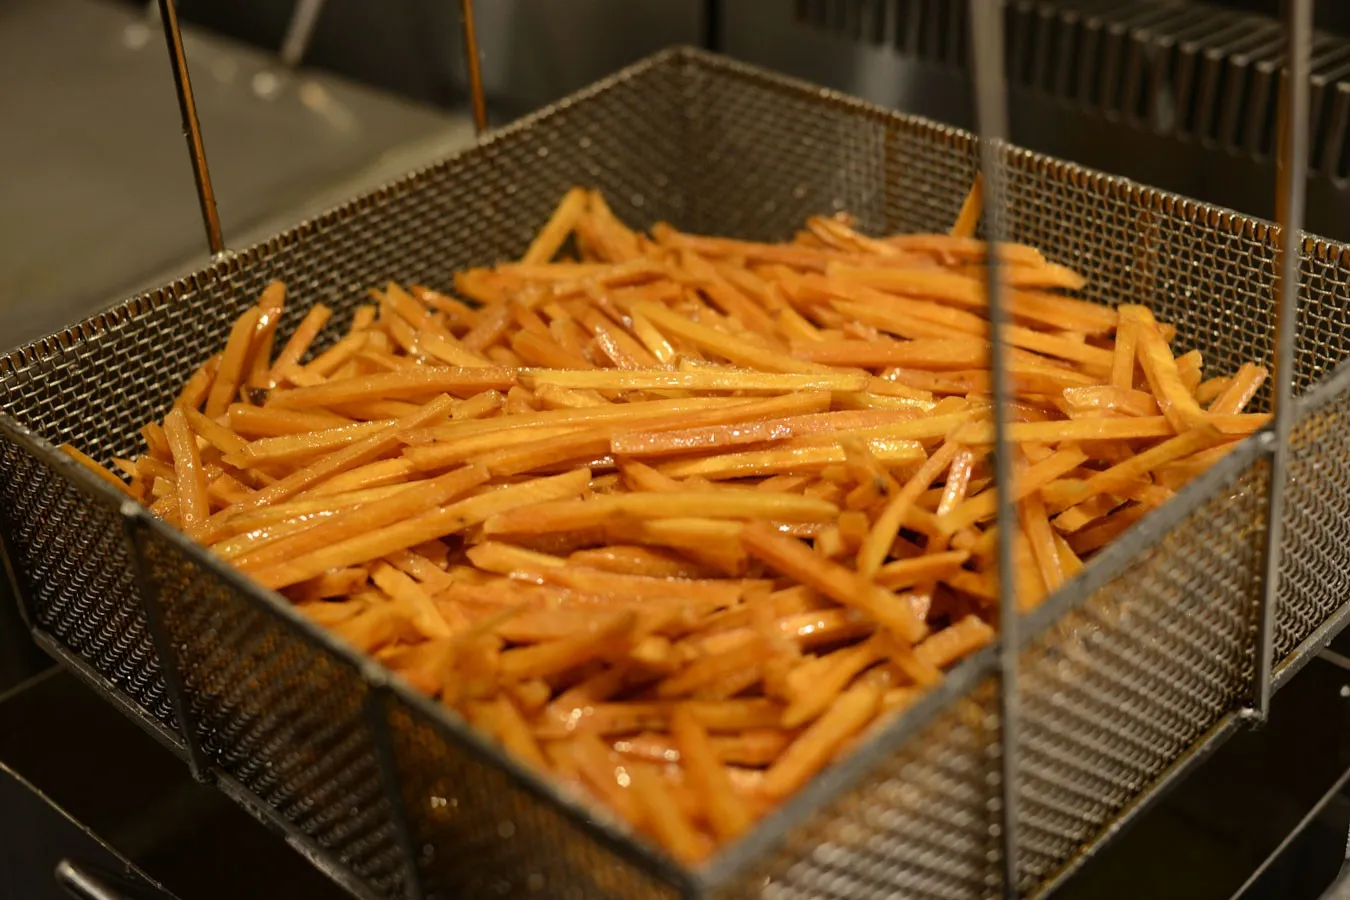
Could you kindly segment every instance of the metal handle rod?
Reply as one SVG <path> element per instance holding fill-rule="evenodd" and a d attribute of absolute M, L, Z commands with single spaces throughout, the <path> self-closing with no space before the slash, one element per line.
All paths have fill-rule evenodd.
<path fill-rule="evenodd" d="M 152 8 L 157 8 L 170 58 L 185 136 L 188 146 L 208 247 L 213 255 L 223 253 L 225 245 L 182 38 L 181 30 L 174 0 L 151 0 Z M 461 0 L 464 36 L 476 133 L 480 135 L 488 128 L 472 0 Z M 303 56 L 326 0 L 300 0 L 289 25 L 281 53 L 282 62 L 293 69 Z"/>
<path fill-rule="evenodd" d="M 173 72 L 182 120 L 184 135 L 188 144 L 202 217 L 206 232 L 208 245 L 212 254 L 219 254 L 225 249 L 214 192 L 211 181 L 179 23 L 174 0 L 157 0 Z"/>
<path fill-rule="evenodd" d="M 473 0 L 461 0 L 461 8 L 464 42 L 475 130 L 480 137 L 487 129 L 487 116 L 480 62 L 480 57 L 474 17 Z"/>
<path fill-rule="evenodd" d="M 1272 692 L 1273 649 L 1280 582 L 1280 565 L 1285 491 L 1289 468 L 1290 436 L 1296 412 L 1293 395 L 1299 290 L 1308 166 L 1310 61 L 1313 19 L 1313 0 L 1284 0 L 1287 37 L 1286 69 L 1281 100 L 1279 157 L 1276 192 L 1276 218 L 1279 225 L 1279 262 L 1275 284 L 1275 319 L 1274 378 L 1272 402 L 1273 421 L 1267 505 L 1260 621 L 1256 662 L 1254 708 L 1248 712 L 1261 722 L 1268 716 Z"/>
<path fill-rule="evenodd" d="M 1000 834 L 1004 897 L 1018 897 L 1018 797 L 1017 758 L 1019 713 L 1018 672 L 1018 608 L 1013 563 L 1017 520 L 1011 494 L 1012 476 L 1011 450 L 1007 440 L 1008 413 L 1012 397 L 1004 338 L 1008 322 L 997 249 L 1005 230 L 1002 161 L 1008 130 L 1003 55 L 1003 0 L 970 0 L 972 67 L 980 168 L 983 184 L 985 233 L 987 244 L 987 299 L 990 322 L 990 364 L 993 384 L 995 477 L 998 539 L 996 544 L 999 617 Z"/>
<path fill-rule="evenodd" d="M 298 66 L 307 49 L 325 4 L 326 0 L 298 0 L 287 28 L 280 53 L 280 57 L 285 67 L 293 69 Z"/>

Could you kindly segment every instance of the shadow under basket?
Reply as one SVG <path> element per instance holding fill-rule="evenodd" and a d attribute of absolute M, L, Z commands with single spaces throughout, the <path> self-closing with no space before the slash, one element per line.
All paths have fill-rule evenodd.
<path fill-rule="evenodd" d="M 476 147 L 0 359 L 0 540 L 23 612 L 41 644 L 179 753 L 196 772 L 279 829 L 316 864 L 359 897 L 587 897 L 958 898 L 997 895 L 1010 869 L 1023 895 L 1045 893 L 1194 758 L 1233 730 L 1255 687 L 1270 446 L 1264 434 L 1250 439 L 1096 558 L 1079 577 L 1027 617 L 1020 636 L 1020 725 L 1016 750 L 1018 857 L 1009 869 L 1000 857 L 1001 752 L 996 654 L 990 649 L 966 661 L 936 690 L 702 868 L 690 871 L 518 766 L 460 722 L 67 460 L 53 445 L 69 441 L 101 460 L 138 451 L 140 425 L 162 415 L 190 370 L 222 345 L 231 323 L 272 279 L 284 279 L 293 298 L 283 336 L 314 301 L 346 314 L 389 279 L 448 287 L 456 270 L 518 256 L 568 187 L 598 187 L 625 221 L 757 239 L 786 239 L 808 215 L 848 209 L 870 233 L 946 230 L 974 176 L 974 137 L 685 48 L 662 53 L 489 137 Z M 1012 147 L 1005 152 L 1010 236 L 1087 275 L 1092 301 L 1143 304 L 1179 328 L 1178 343 L 1224 371 L 1271 354 L 1276 240 L 1270 225 Z M 1349 376 L 1335 371 L 1350 346 L 1342 300 L 1350 268 L 1346 247 L 1309 238 L 1302 263 L 1296 390 L 1299 396 L 1287 497 L 1275 655 L 1278 684 L 1342 624 L 1350 585 L 1350 431 L 1343 426 Z"/>

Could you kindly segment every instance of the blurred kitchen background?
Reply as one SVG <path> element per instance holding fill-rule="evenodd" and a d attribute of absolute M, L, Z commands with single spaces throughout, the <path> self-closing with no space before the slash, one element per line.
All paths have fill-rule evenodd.
<path fill-rule="evenodd" d="M 0 4 L 0 288 L 0 347 L 8 348 L 56 329 L 134 291 L 196 266 L 205 258 L 191 176 L 163 39 L 153 3 L 106 0 L 3 0 Z M 288 69 L 278 57 L 297 5 L 289 0 L 180 0 L 186 45 L 227 241 L 237 248 L 471 142 L 474 134 L 466 109 L 459 4 L 450 0 L 332 0 L 322 3 L 298 69 Z M 666 45 L 703 43 L 703 0 L 633 3 L 622 0 L 487 0 L 477 5 L 482 59 L 494 123 L 507 121 Z"/>
<path fill-rule="evenodd" d="M 191 178 L 155 5 L 145 0 L 0 0 L 0 317 L 0 347 L 11 347 L 61 327 L 112 301 L 200 264 L 204 257 Z M 237 248 L 472 141 L 457 0 L 181 0 L 178 4 L 227 241 Z M 1278 0 L 1236 0 L 1205 4 L 1184 0 L 1020 0 L 1008 3 L 1012 132 L 1021 144 L 1245 211 L 1269 214 L 1268 92 L 1258 97 L 1278 35 Z M 660 48 L 678 44 L 702 45 L 902 109 L 961 125 L 969 124 L 962 0 L 478 0 L 477 17 L 490 115 L 495 125 L 516 118 Z M 1350 3 L 1319 0 L 1326 115 L 1327 170 L 1343 179 L 1350 166 L 1350 141 L 1339 140 L 1350 105 L 1342 84 Z M 1312 194 L 1309 214 L 1314 231 L 1350 237 L 1340 190 Z M 1148 96 L 1110 97 L 1130 71 L 1161 72 L 1151 83 L 1161 91 L 1198 98 L 1190 110 Z M 304 6 L 319 10 L 294 69 L 279 54 Z M 1186 133 L 1189 119 L 1203 119 L 1212 106 L 1216 135 Z M 1240 140 L 1216 133 L 1226 128 L 1251 136 Z"/>

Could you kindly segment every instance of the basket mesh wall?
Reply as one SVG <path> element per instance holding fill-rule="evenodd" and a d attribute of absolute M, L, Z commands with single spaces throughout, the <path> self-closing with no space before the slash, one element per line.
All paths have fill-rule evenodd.
<path fill-rule="evenodd" d="M 172 660 L 183 686 L 194 736 L 206 758 L 249 790 L 381 896 L 404 897 L 404 870 L 389 801 L 380 778 L 373 740 L 364 708 L 368 690 L 358 670 L 303 633 L 276 611 L 243 594 L 156 529 L 136 528 L 136 541 Z"/>
<path fill-rule="evenodd" d="M 125 534 L 116 507 L 69 477 L 69 466 L 35 456 L 0 431 L 0 550 L 7 556 L 19 597 L 24 598 L 30 621 L 91 667 L 126 700 L 151 717 L 171 735 L 177 733 L 177 723 L 148 630 L 144 610 L 137 601 L 135 580 Z"/>
<path fill-rule="evenodd" d="M 1345 452 L 1346 421 L 1350 414 L 1350 392 L 1344 391 L 1346 372 L 1336 378 L 1340 390 L 1321 391 L 1308 399 L 1292 432 L 1281 563 L 1282 593 L 1277 619 L 1275 658 L 1278 665 L 1350 598 L 1350 568 L 1346 567 L 1345 548 L 1350 545 L 1350 459 Z"/>
<path fill-rule="evenodd" d="M 997 834 L 999 778 L 996 684 L 987 679 L 966 697 L 951 705 L 895 752 L 883 758 L 862 781 L 791 828 L 777 848 L 712 895 L 721 900 L 758 895 L 768 900 L 883 900 L 898 897 L 956 900 L 1001 896 L 1000 851 Z"/>
<path fill-rule="evenodd" d="M 1033 889 L 1088 842 L 1202 734 L 1243 701 L 1252 674 L 1259 612 L 1258 593 L 1268 461 L 1263 457 L 1250 464 L 1142 552 L 1130 555 L 1130 565 L 1028 646 L 1020 657 L 1019 688 L 1023 696 L 1019 760 L 1020 871 L 1023 886 Z"/>
<path fill-rule="evenodd" d="M 316 300 L 335 308 L 338 328 L 369 286 L 395 279 L 446 288 L 455 269 L 517 255 L 567 187 L 580 183 L 600 188 L 619 215 L 639 227 L 664 218 L 684 228 L 762 238 L 788 236 L 808 214 L 847 208 L 870 230 L 945 230 L 967 191 L 973 169 L 970 137 L 694 53 L 665 54 L 494 136 L 480 146 L 192 276 L 0 360 L 0 411 L 54 442 L 69 441 L 103 459 L 137 450 L 139 425 L 160 415 L 190 369 L 222 345 L 230 323 L 273 277 L 286 280 L 292 300 L 282 336 Z M 1187 533 L 1136 537 L 1140 565 L 1094 596 L 1068 633 L 1052 632 L 1027 657 L 1028 821 L 1039 829 L 1020 866 L 1027 885 L 1060 867 L 1161 773 L 1177 752 L 1249 686 L 1247 608 L 1254 582 L 1261 474 L 1253 471 L 1191 513 Z M 365 692 L 356 671 L 254 599 L 226 587 L 201 562 L 152 540 L 146 543 L 198 735 L 210 758 L 310 836 L 379 894 L 399 890 L 398 850 L 359 709 Z M 1267 225 L 1026 152 L 1009 150 L 1008 224 L 1013 236 L 1088 274 L 1093 300 L 1145 303 L 1180 329 L 1177 349 L 1200 348 L 1210 371 L 1269 357 L 1274 254 Z M 161 721 L 171 723 L 116 514 L 87 500 L 61 467 L 0 434 L 0 522 L 24 602 L 39 623 Z M 773 890 L 804 896 L 850 876 L 924 897 L 975 896 L 997 861 L 976 877 L 970 868 L 989 840 L 989 819 L 953 799 L 925 852 L 924 826 L 896 821 L 884 801 L 860 794 L 838 806 L 877 831 L 823 831 L 829 816 L 802 832 L 837 850 L 766 863 Z M 1302 550 L 1279 612 L 1284 653 L 1343 603 L 1344 543 L 1328 516 L 1347 507 L 1315 487 L 1347 453 L 1330 419 L 1303 428 L 1286 546 Z M 1346 349 L 1342 248 L 1315 242 L 1306 261 L 1298 371 L 1300 392 L 1340 362 Z M 902 757 L 943 784 L 945 767 L 978 733 L 935 727 Z M 1064 755 L 1090 751 L 1119 766 L 1102 772 L 1101 795 L 1084 796 Z M 1099 667 L 1073 715 L 1057 704 L 1065 674 L 1084 659 Z M 1232 597 L 1189 588 L 1196 574 L 1231 587 Z M 430 766 L 445 754 L 416 737 L 409 746 Z M 876 776 L 901 794 L 908 782 L 897 768 Z M 1106 710 L 1103 698 L 1120 696 L 1135 704 Z M 1055 645 L 1085 629 L 1101 637 Z M 1131 599 L 1130 611 L 1107 612 L 1120 599 Z"/>
<path fill-rule="evenodd" d="M 444 727 L 432 724 L 422 710 L 391 693 L 383 702 L 393 766 L 401 790 L 426 900 L 452 900 L 463 897 L 543 897 L 571 899 L 637 897 L 659 900 L 680 897 L 677 887 L 603 844 L 595 835 L 577 827 L 557 805 L 542 799 L 494 760 L 500 755 L 446 735 Z"/>
<path fill-rule="evenodd" d="M 1350 583 L 1344 554 L 1350 538 L 1350 456 L 1347 452 L 1344 424 L 1350 398 L 1345 371 L 1305 396 L 1292 435 L 1281 562 L 1282 580 L 1274 659 L 1278 665 L 1350 598 Z M 1309 241 L 1301 269 L 1304 281 L 1298 337 L 1300 356 L 1313 360 L 1313 375 L 1322 382 L 1350 355 L 1350 253 L 1342 247 Z"/>

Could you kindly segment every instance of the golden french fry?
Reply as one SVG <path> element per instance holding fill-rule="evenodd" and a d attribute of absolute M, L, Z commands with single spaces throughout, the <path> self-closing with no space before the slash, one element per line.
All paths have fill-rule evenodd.
<path fill-rule="evenodd" d="M 487 534 L 539 534 L 601 525 L 613 517 L 625 517 L 633 519 L 660 519 L 696 516 L 719 519 L 748 519 L 767 518 L 777 521 L 808 522 L 826 519 L 838 511 L 833 504 L 812 498 L 786 494 L 738 492 L 690 492 L 678 494 L 641 495 L 625 494 L 598 496 L 587 500 L 561 501 L 524 508 L 495 516 L 484 523 Z"/>
<path fill-rule="evenodd" d="M 741 540 L 747 550 L 771 566 L 830 597 L 840 604 L 857 609 L 912 644 L 923 636 L 926 627 L 914 615 L 910 606 L 891 593 L 853 572 L 814 553 L 799 541 L 781 535 L 763 524 L 750 524 L 741 531 Z"/>
<path fill-rule="evenodd" d="M 826 764 L 840 746 L 868 725 L 878 714 L 882 693 L 872 685 L 858 684 L 848 690 L 792 744 L 766 772 L 762 789 L 770 797 L 783 798 L 800 788 Z"/>
<path fill-rule="evenodd" d="M 533 264 L 546 262 L 552 259 L 558 252 L 585 210 L 587 200 L 585 191 L 580 188 L 573 188 L 567 192 L 552 215 L 521 258 L 522 264 Z"/>
<path fill-rule="evenodd" d="M 520 382 L 530 387 L 549 385 L 575 389 L 622 390 L 656 390 L 685 389 L 715 392 L 780 393 L 821 390 L 854 392 L 866 390 L 868 382 L 866 375 L 848 373 L 798 374 L 767 373 L 718 368 L 685 372 L 605 370 L 574 371 L 545 369 L 523 370 L 519 373 Z"/>
<path fill-rule="evenodd" d="M 208 417 L 213 418 L 220 416 L 234 400 L 242 383 L 257 324 L 261 314 L 257 307 L 252 307 L 237 319 L 231 331 L 212 385 L 205 403 L 205 412 Z"/>
<path fill-rule="evenodd" d="M 206 493 L 207 484 L 197 443 L 181 408 L 175 408 L 166 416 L 164 429 L 173 459 L 180 521 L 181 527 L 191 536 L 195 537 L 201 534 L 206 525 L 209 512 L 209 504 Z"/>
<path fill-rule="evenodd" d="M 978 172 L 973 181 L 970 189 L 962 204 L 956 219 L 949 231 L 949 235 L 954 238 L 969 238 L 973 237 L 982 213 L 983 205 L 983 186 L 982 177 Z"/>
<path fill-rule="evenodd" d="M 60 446 L 60 450 L 91 472 L 98 478 L 113 486 L 126 495 L 136 499 L 137 497 L 128 484 L 112 472 L 73 446 L 67 443 Z"/>
<path fill-rule="evenodd" d="M 1234 415 L 1240 413 L 1255 395 L 1269 374 L 1264 367 L 1248 363 L 1244 363 L 1226 388 L 1211 402 L 1208 411 L 1211 415 Z"/>
<path fill-rule="evenodd" d="M 1087 461 L 1087 454 L 1075 449 L 1068 449 L 1059 451 L 1032 465 L 1015 471 L 1011 496 L 1014 501 L 1019 501 L 1069 473 Z M 997 492 L 991 488 L 962 503 L 953 510 L 939 515 L 937 523 L 940 533 L 949 536 L 975 523 L 993 518 L 996 514 Z"/>
<path fill-rule="evenodd" d="M 499 491 L 473 497 L 374 529 L 255 571 L 252 577 L 266 586 L 277 588 L 303 581 L 325 571 L 366 562 L 441 537 L 460 532 L 483 521 L 495 513 L 521 505 L 534 504 L 555 497 L 575 495 L 589 482 L 589 470 L 580 471 L 512 486 Z"/>
<path fill-rule="evenodd" d="M 214 355 L 201 365 L 185 383 L 174 405 L 181 408 L 199 410 L 209 394 L 213 385 L 223 353 Z"/>
<path fill-rule="evenodd" d="M 678 706 L 671 717 L 671 734 L 678 747 L 684 767 L 696 791 L 703 797 L 708 819 L 717 836 L 723 840 L 732 840 L 749 829 L 753 818 L 734 790 L 718 752 L 703 727 L 689 711 Z"/>

